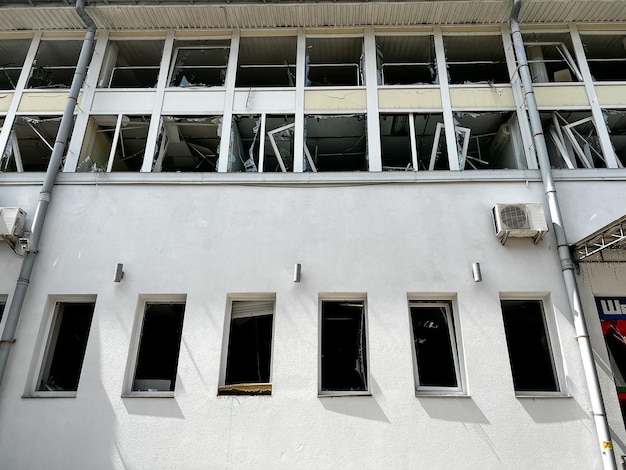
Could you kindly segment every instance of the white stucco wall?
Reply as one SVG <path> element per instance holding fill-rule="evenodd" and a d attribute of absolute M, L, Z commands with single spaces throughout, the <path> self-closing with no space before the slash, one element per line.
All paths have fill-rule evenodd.
<path fill-rule="evenodd" d="M 244 469 L 392 468 L 479 469 L 602 468 L 578 349 L 551 232 L 536 246 L 529 240 L 510 240 L 505 247 L 494 237 L 490 211 L 496 202 L 542 202 L 543 190 L 539 183 L 520 181 L 389 184 L 357 186 L 136 185 L 59 185 L 55 190 L 35 270 L 0 394 L 0 467 L 10 469 L 127 468 Z M 565 387 L 571 398 L 515 398 L 499 302 L 501 293 L 533 293 L 546 299 L 546 314 L 553 316 L 564 362 Z M 318 294 L 322 291 L 367 293 L 369 366 L 372 397 L 318 397 Z M 276 294 L 272 367 L 273 396 L 249 397 L 217 396 L 228 293 L 269 292 Z M 121 398 L 133 324 L 137 319 L 139 294 L 187 294 L 175 398 Z M 454 294 L 469 397 L 415 397 L 407 294 Z M 95 294 L 97 302 L 76 398 L 22 398 L 45 334 L 44 325 L 48 295 Z M 626 200 L 626 189 L 622 183 L 562 182 L 564 215 L 580 224 L 602 199 Z M 38 186 L 0 186 L 0 205 L 20 205 L 33 216 Z M 12 294 L 21 261 L 3 243 L 0 247 L 0 294 Z M 626 438 L 615 397 L 607 402 L 621 455 Z M 121 284 L 112 283 L 115 263 L 124 263 L 125 276 Z M 483 283 L 472 281 L 471 263 L 481 262 Z M 292 282 L 293 263 L 302 263 L 302 283 Z M 601 371 L 603 384 L 610 395 L 610 377 Z M 600 358 L 607 357 L 602 343 L 594 342 Z"/>

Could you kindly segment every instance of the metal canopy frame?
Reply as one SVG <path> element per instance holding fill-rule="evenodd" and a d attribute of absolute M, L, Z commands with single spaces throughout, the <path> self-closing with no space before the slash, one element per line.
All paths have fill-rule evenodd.
<path fill-rule="evenodd" d="M 626 256 L 621 257 L 618 259 L 606 259 L 603 255 L 604 250 L 608 249 L 615 250 L 619 250 L 619 254 L 626 254 L 626 214 L 620 218 L 614 221 L 573 245 L 573 249 L 576 261 L 581 262 L 626 262 Z"/>

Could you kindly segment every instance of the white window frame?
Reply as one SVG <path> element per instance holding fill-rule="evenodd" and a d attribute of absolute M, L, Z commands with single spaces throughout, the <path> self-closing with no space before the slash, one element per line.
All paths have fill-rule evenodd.
<path fill-rule="evenodd" d="M 467 389 L 467 383 L 464 364 L 460 327 L 457 316 L 453 313 L 458 310 L 454 297 L 446 297 L 440 298 L 436 296 L 423 297 L 419 296 L 409 296 L 408 304 L 409 326 L 411 350 L 415 384 L 415 396 L 469 396 Z M 411 311 L 411 307 L 421 307 L 444 307 L 446 312 L 446 317 L 448 324 L 448 333 L 450 339 L 457 383 L 457 387 L 425 386 L 420 384 L 419 374 L 417 360 L 417 355 L 413 330 L 413 323 Z"/>
<path fill-rule="evenodd" d="M 187 294 L 153 294 L 151 295 L 140 295 L 136 309 L 134 325 L 130 342 L 128 358 L 122 393 L 120 394 L 124 398 L 139 397 L 172 398 L 175 396 L 175 391 L 134 391 L 133 387 L 138 359 L 142 332 L 145 317 L 146 305 L 152 303 L 161 303 L 184 304 L 186 311 Z M 180 354 L 179 352 L 178 364 L 180 365 Z M 178 378 L 179 373 L 177 368 L 176 378 Z M 181 347 L 183 333 L 181 330 Z M 183 329 L 184 327 L 184 316 L 183 318 Z"/>
<path fill-rule="evenodd" d="M 276 293 L 233 293 L 227 295 L 227 308 L 224 325 L 224 331 L 222 353 L 221 357 L 218 395 L 231 396 L 264 395 L 261 393 L 246 393 L 246 390 L 257 389 L 262 388 L 272 393 L 275 327 L 276 299 Z M 241 314 L 233 316 L 232 307 L 235 301 L 249 302 L 262 301 L 273 302 L 272 313 L 272 330 L 270 360 L 270 367 L 269 382 L 265 383 L 259 383 L 255 382 L 243 384 L 226 385 L 226 374 L 227 370 L 231 322 L 232 318 L 238 318 L 258 316 L 264 316 L 268 312 L 250 312 L 246 314 Z M 229 391 L 234 393 L 219 393 Z M 242 393 L 235 393 L 239 391 Z"/>
<path fill-rule="evenodd" d="M 560 337 L 556 318 L 555 309 L 551 297 L 549 293 L 501 293 L 499 297 L 500 305 L 499 305 L 507 355 L 510 376 L 515 395 L 518 398 L 531 397 L 529 398 L 545 397 L 547 398 L 570 397 L 567 387 L 565 362 L 560 341 Z M 547 336 L 551 357 L 553 370 L 558 391 L 518 391 L 514 389 L 513 372 L 510 366 L 510 359 L 508 353 L 508 342 L 504 328 L 504 312 L 502 311 L 501 302 L 506 300 L 529 301 L 537 301 L 541 302 L 545 332 Z"/>
<path fill-rule="evenodd" d="M 364 396 L 371 396 L 371 369 L 370 352 L 369 329 L 368 312 L 367 293 L 320 293 L 318 300 L 318 376 L 318 397 Z M 366 380 L 367 389 L 362 391 L 345 391 L 323 390 L 322 385 L 322 322 L 323 318 L 322 313 L 322 304 L 326 301 L 346 301 L 363 302 L 364 321 L 365 325 L 364 331 L 366 348 L 365 360 L 367 369 Z"/>
<path fill-rule="evenodd" d="M 29 377 L 23 397 L 28 398 L 45 397 L 72 398 L 76 397 L 80 386 L 80 379 L 76 391 L 46 390 L 38 390 L 41 379 L 44 372 L 49 366 L 51 359 L 49 355 L 51 347 L 56 341 L 60 324 L 57 320 L 58 316 L 58 309 L 60 304 L 75 303 L 94 303 L 94 317 L 97 306 L 97 299 L 96 295 L 60 295 L 58 296 L 50 296 L 46 305 L 43 317 L 42 326 L 38 336 L 37 345 L 31 366 Z M 87 340 L 85 354 L 81 368 L 81 375 L 87 355 L 91 333 L 93 326 L 93 316 Z"/>

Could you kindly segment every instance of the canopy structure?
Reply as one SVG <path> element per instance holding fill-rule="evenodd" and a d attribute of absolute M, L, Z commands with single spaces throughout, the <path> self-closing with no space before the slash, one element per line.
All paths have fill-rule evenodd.
<path fill-rule="evenodd" d="M 573 245 L 575 259 L 579 262 L 626 262 L 626 214 L 620 218 L 614 221 Z"/>

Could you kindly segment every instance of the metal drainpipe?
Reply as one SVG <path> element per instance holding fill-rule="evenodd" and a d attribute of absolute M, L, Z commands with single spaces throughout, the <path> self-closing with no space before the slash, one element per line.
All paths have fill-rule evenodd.
<path fill-rule="evenodd" d="M 88 27 L 81 50 L 64 111 L 39 197 L 33 220 L 29 241 L 30 249 L 25 254 L 10 307 L 7 314 L 6 323 L 0 342 L 0 385 L 5 373 L 11 346 L 15 341 L 14 336 L 31 277 L 52 191 L 61 164 L 61 160 L 66 148 L 67 140 L 73 125 L 73 115 L 77 100 L 92 53 L 96 27 L 93 21 L 84 10 L 84 0 L 76 0 L 76 11 Z"/>
<path fill-rule="evenodd" d="M 562 273 L 567 292 L 582 360 L 592 407 L 592 411 L 597 431 L 604 468 L 608 469 L 617 470 L 612 441 L 602 396 L 595 362 L 582 307 L 580 296 L 576 282 L 573 262 L 569 248 L 551 168 L 544 134 L 536 101 L 530 72 L 518 19 L 522 4 L 522 0 L 513 0 L 510 21 L 513 43 L 518 62 L 518 70 L 523 86 L 527 104 L 527 108 L 540 169 L 558 248 Z"/>

